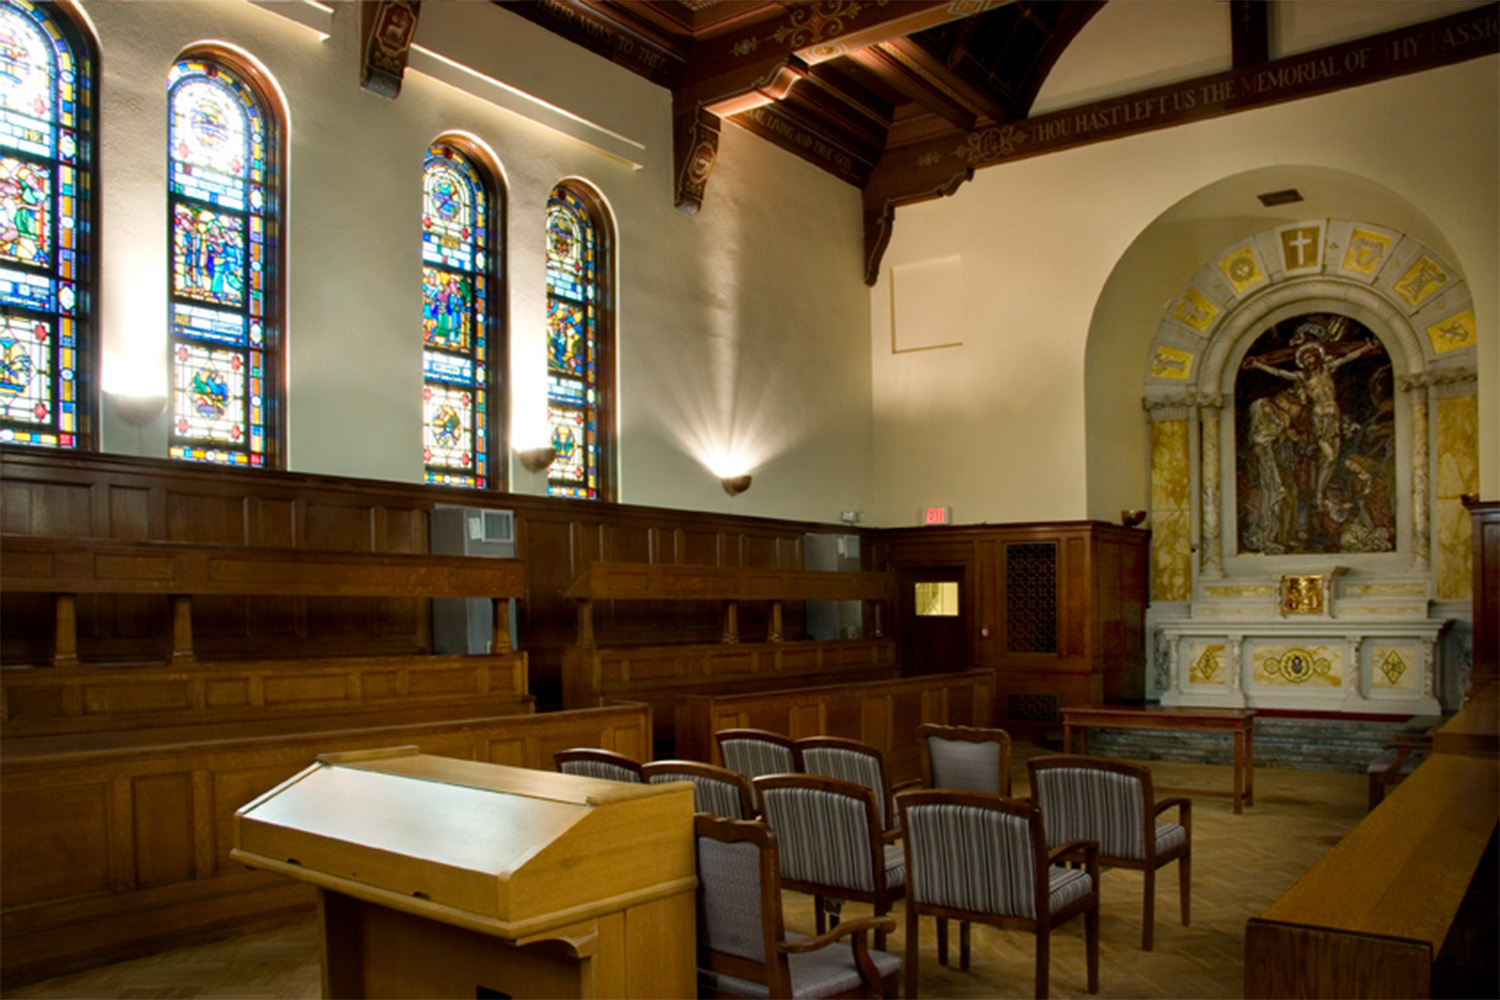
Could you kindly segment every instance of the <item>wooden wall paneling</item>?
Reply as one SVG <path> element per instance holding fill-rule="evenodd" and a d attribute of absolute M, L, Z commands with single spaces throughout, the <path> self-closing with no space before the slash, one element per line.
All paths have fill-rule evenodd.
<path fill-rule="evenodd" d="M 252 527 L 249 545 L 282 548 L 299 547 L 299 523 L 301 519 L 297 504 L 291 498 L 278 496 L 253 496 L 250 505 Z"/>
<path fill-rule="evenodd" d="M 1471 515 L 1472 533 L 1473 664 L 1469 693 L 1500 681 L 1500 501 L 1480 502 L 1476 500 L 1465 504 Z"/>
<path fill-rule="evenodd" d="M 240 546 L 248 544 L 247 513 L 248 500 L 244 497 L 205 494 L 169 488 L 166 500 L 166 540 L 195 543 Z"/>
<path fill-rule="evenodd" d="M 107 494 L 109 530 L 109 538 L 127 541 L 142 541 L 151 537 L 151 511 L 152 491 L 146 488 L 122 486 L 109 488 Z"/>

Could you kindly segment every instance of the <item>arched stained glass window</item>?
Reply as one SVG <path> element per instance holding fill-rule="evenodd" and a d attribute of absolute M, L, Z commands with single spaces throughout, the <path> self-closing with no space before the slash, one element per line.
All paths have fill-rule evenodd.
<path fill-rule="evenodd" d="M 199 54 L 179 60 L 169 73 L 168 176 L 171 409 L 170 454 L 174 458 L 252 466 L 276 465 L 279 454 L 280 297 L 278 256 L 280 122 L 246 77 L 216 56 Z"/>
<path fill-rule="evenodd" d="M 89 445 L 90 356 L 87 347 L 90 300 L 91 168 L 93 145 L 94 71 L 88 43 L 56 6 L 20 0 L 0 2 L 0 306 L 0 441 L 72 449 Z"/>
<path fill-rule="evenodd" d="M 548 407 L 550 442 L 557 454 L 548 474 L 548 494 L 589 499 L 609 498 L 611 493 L 608 477 L 610 361 L 602 280 L 607 271 L 607 236 L 600 223 L 601 215 L 586 199 L 585 193 L 570 185 L 560 185 L 552 191 L 548 205 L 547 261 Z"/>
<path fill-rule="evenodd" d="M 495 250 L 497 205 L 477 161 L 448 141 L 439 140 L 427 151 L 423 175 L 422 260 L 423 314 L 423 452 L 426 482 L 482 488 L 491 485 L 492 451 L 498 431 L 489 426 L 498 409 L 494 399 L 492 359 L 496 356 L 493 327 L 496 321 L 494 266 L 499 262 Z"/>

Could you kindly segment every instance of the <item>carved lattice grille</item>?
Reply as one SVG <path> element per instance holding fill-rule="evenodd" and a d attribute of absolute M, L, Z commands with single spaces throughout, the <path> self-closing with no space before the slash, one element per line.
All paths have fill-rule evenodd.
<path fill-rule="evenodd" d="M 1057 645 L 1057 545 L 1049 543 L 1034 544 L 1014 544 L 1006 547 L 1006 623 L 1007 651 L 1014 653 L 1055 653 Z"/>

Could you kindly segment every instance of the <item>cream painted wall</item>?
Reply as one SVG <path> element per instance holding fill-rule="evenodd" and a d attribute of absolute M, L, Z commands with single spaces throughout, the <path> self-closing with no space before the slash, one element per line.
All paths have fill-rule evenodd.
<path fill-rule="evenodd" d="M 638 167 L 419 72 L 408 70 L 400 97 L 392 102 L 359 89 L 358 10 L 338 3 L 329 40 L 248 2 L 85 2 L 101 43 L 101 275 L 99 327 L 107 388 L 120 391 L 165 385 L 165 72 L 184 47 L 208 39 L 237 46 L 261 62 L 286 97 L 290 121 L 288 256 L 288 469 L 413 483 L 420 482 L 419 173 L 426 144 L 442 131 L 465 130 L 493 150 L 506 179 L 511 367 L 517 445 L 534 444 L 545 409 L 543 226 L 547 193 L 564 176 L 588 180 L 608 203 L 618 234 L 619 498 L 626 503 L 721 511 L 731 504 L 705 464 L 727 454 L 755 475 L 754 489 L 731 502 L 736 513 L 836 521 L 840 509 L 872 505 L 868 297 L 860 282 L 859 192 L 787 153 L 728 128 L 701 214 L 690 218 L 672 208 L 669 94 L 665 91 L 490 4 L 435 4 L 419 43 L 442 45 L 483 32 L 490 74 L 516 66 L 516 87 L 642 144 Z M 165 456 L 165 420 L 139 431 L 104 414 L 105 451 Z M 541 479 L 512 462 L 513 490 L 542 493 Z"/>
<path fill-rule="evenodd" d="M 959 522 L 1118 517 L 1121 508 L 1147 506 L 1147 429 L 1140 394 L 1148 346 L 1167 302 L 1210 255 L 1235 238 L 1288 220 L 1340 213 L 1355 218 L 1383 208 L 1396 225 L 1424 225 L 1434 246 L 1450 247 L 1474 294 L 1480 336 L 1481 487 L 1486 498 L 1500 494 L 1500 295 L 1497 58 L 1493 57 L 1322 96 L 978 171 L 952 198 L 899 209 L 880 284 L 871 292 L 872 381 L 875 407 L 875 520 L 882 525 L 912 524 L 921 505 L 950 504 Z M 962 347 L 895 355 L 891 351 L 890 268 L 962 251 L 967 342 Z M 1196 192 L 1248 171 L 1321 180 L 1341 171 L 1355 178 L 1348 191 L 1315 191 L 1319 205 L 1358 207 L 1364 214 L 1313 211 L 1311 205 L 1268 212 L 1252 199 L 1220 197 L 1181 214 L 1169 210 Z M 1122 262 L 1139 240 L 1152 249 L 1152 256 Z"/>

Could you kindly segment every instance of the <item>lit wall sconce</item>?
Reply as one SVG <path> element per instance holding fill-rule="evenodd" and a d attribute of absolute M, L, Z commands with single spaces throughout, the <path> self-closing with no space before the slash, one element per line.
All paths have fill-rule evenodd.
<path fill-rule="evenodd" d="M 166 411 L 167 399 L 166 395 L 134 395 L 115 393 L 109 393 L 115 410 L 122 419 L 135 426 L 143 426 L 153 421 Z"/>
<path fill-rule="evenodd" d="M 549 446 L 528 449 L 518 452 L 522 465 L 531 472 L 535 473 L 543 471 L 551 465 L 557 457 L 556 448 Z"/>
<path fill-rule="evenodd" d="M 726 477 L 721 477 L 720 482 L 725 492 L 732 497 L 739 495 L 750 488 L 752 480 L 751 474 L 743 474 L 738 476 Z"/>

